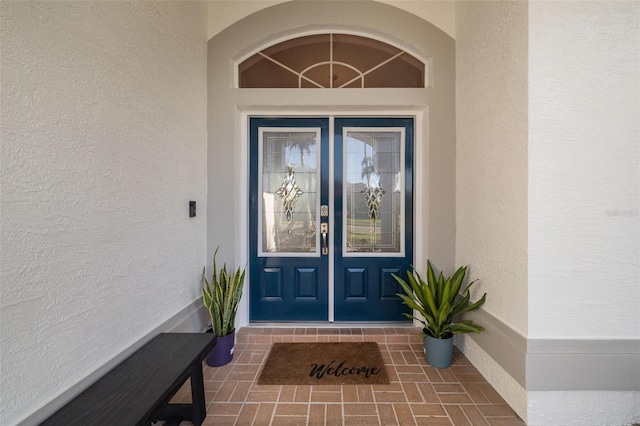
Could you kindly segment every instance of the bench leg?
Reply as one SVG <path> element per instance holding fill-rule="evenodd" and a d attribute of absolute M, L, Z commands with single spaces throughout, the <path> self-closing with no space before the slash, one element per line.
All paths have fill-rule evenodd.
<path fill-rule="evenodd" d="M 192 403 L 169 403 L 161 408 L 157 416 L 157 420 L 165 421 L 168 426 L 178 425 L 182 421 L 191 421 L 194 426 L 200 426 L 203 422 L 206 416 L 206 408 L 202 365 L 195 367 L 190 376 L 191 382 L 191 387 Z"/>
<path fill-rule="evenodd" d="M 191 375 L 192 412 L 192 423 L 196 426 L 200 426 L 206 417 L 206 410 L 204 386 L 202 365 L 195 367 Z"/>

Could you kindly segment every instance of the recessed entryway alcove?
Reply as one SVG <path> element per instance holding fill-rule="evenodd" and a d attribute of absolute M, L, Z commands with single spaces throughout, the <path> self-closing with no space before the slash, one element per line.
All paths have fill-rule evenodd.
<path fill-rule="evenodd" d="M 208 238 L 208 249 L 211 253 L 219 245 L 223 247 L 227 260 L 236 264 L 246 264 L 250 256 L 250 190 L 253 184 L 249 178 L 250 168 L 249 122 L 252 117 L 327 117 L 331 123 L 344 117 L 377 118 L 410 118 L 413 123 L 413 204 L 411 263 L 418 263 L 427 256 L 445 267 L 454 265 L 454 228 L 455 128 L 454 110 L 455 46 L 452 38 L 439 29 L 416 16 L 387 5 L 375 2 L 332 2 L 329 8 L 326 2 L 292 2 L 270 7 L 240 20 L 211 39 L 208 48 L 209 59 Z M 365 77 L 379 64 L 380 68 L 398 59 L 401 67 L 410 67 L 414 70 L 412 87 L 398 87 L 397 81 L 388 85 L 397 87 L 368 87 L 354 76 L 332 79 L 331 66 L 340 67 L 345 58 L 328 57 L 327 64 L 316 61 L 296 70 L 276 54 L 276 58 L 284 67 L 263 56 L 259 52 L 284 51 L 273 47 L 310 38 L 330 45 L 333 37 L 355 43 L 377 45 L 379 61 L 367 67 L 349 64 Z M 241 72 L 263 60 L 265 69 L 273 65 L 294 77 L 296 88 L 242 88 Z M 248 290 L 238 313 L 238 327 L 250 322 Z M 332 80 L 347 83 L 355 78 L 360 87 L 332 87 Z M 323 82 L 307 71 L 325 69 L 317 75 L 327 74 L 329 78 Z M 298 81 L 306 81 L 310 87 L 297 86 Z M 268 78 L 263 86 L 274 85 Z"/>

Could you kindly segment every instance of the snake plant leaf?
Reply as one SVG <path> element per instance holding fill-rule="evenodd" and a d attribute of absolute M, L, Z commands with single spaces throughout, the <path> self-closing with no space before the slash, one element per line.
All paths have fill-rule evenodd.
<path fill-rule="evenodd" d="M 213 268 L 211 281 L 207 280 L 205 269 L 203 269 L 203 287 L 202 291 L 203 297 L 203 303 L 210 315 L 213 332 L 219 337 L 223 337 L 232 333 L 235 329 L 235 321 L 238 305 L 242 295 L 246 270 L 239 268 L 231 274 L 228 274 L 226 262 L 221 269 L 218 269 L 216 259 L 219 248 L 219 246 L 214 253 L 213 262 Z"/>
<path fill-rule="evenodd" d="M 214 253 L 213 262 L 212 281 L 212 283 L 216 283 L 216 286 L 218 281 L 217 278 L 217 273 L 216 258 L 219 248 L 220 247 L 217 247 Z"/>

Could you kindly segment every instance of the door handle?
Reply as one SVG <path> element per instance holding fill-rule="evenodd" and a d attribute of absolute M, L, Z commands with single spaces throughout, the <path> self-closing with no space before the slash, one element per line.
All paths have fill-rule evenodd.
<path fill-rule="evenodd" d="M 328 223 L 321 223 L 321 227 L 322 245 L 322 254 L 327 256 L 328 252 L 327 238 L 328 230 Z"/>

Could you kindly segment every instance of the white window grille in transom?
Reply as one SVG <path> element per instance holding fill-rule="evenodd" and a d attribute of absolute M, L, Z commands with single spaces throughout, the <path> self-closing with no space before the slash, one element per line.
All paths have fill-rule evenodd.
<path fill-rule="evenodd" d="M 337 34 L 333 33 L 304 36 L 282 42 L 266 48 L 243 61 L 238 67 L 239 88 L 381 88 L 390 87 L 425 88 L 425 63 L 400 48 L 374 39 L 348 34 Z"/>

